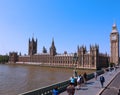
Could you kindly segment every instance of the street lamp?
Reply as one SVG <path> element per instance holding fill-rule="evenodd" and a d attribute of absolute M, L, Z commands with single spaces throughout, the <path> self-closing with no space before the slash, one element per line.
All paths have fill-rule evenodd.
<path fill-rule="evenodd" d="M 77 65 L 78 58 L 77 53 L 74 53 L 73 59 L 74 69 L 74 77 L 77 77 L 76 65 Z"/>

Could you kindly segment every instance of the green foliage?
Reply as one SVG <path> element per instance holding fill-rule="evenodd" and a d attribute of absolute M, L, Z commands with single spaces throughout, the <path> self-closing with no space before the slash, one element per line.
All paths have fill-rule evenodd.
<path fill-rule="evenodd" d="M 116 66 L 115 65 L 115 63 L 110 63 L 110 67 Z"/>
<path fill-rule="evenodd" d="M 9 56 L 7 55 L 0 55 L 0 63 L 3 63 L 8 62 L 9 58 Z"/>

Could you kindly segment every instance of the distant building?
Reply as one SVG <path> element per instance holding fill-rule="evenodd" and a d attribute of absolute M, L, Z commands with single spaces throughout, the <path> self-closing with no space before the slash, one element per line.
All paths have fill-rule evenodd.
<path fill-rule="evenodd" d="M 18 61 L 19 59 L 18 60 L 18 56 L 17 52 L 10 52 L 9 55 L 9 63 L 14 63 Z"/>
<path fill-rule="evenodd" d="M 112 31 L 110 35 L 111 51 L 111 53 L 110 62 L 113 63 L 118 64 L 119 62 L 119 32 L 118 32 L 116 24 L 113 24 L 112 29 Z"/>
<path fill-rule="evenodd" d="M 34 38 L 33 37 L 31 41 L 29 38 L 29 46 L 28 51 L 28 55 L 33 55 L 37 53 L 37 38 L 35 42 Z"/>
<path fill-rule="evenodd" d="M 47 53 L 47 51 L 45 47 L 43 47 L 43 52 L 39 54 L 37 52 L 37 38 L 35 42 L 34 38 L 33 37 L 31 41 L 29 38 L 28 53 L 28 55 L 24 56 L 19 55 L 18 57 L 15 52 L 11 53 L 10 52 L 9 58 L 10 56 L 10 62 L 24 63 L 28 64 L 29 63 L 34 63 L 32 64 L 38 63 L 50 66 L 61 66 L 81 68 L 94 69 L 100 69 L 104 67 L 108 67 L 109 66 L 109 62 L 118 63 L 119 63 L 119 34 L 117 30 L 115 23 L 112 28 L 112 31 L 110 35 L 111 49 L 111 56 L 110 56 L 106 53 L 104 54 L 99 52 L 99 45 L 90 45 L 89 51 L 88 49 L 87 51 L 86 46 L 78 46 L 76 56 L 76 61 L 74 60 L 75 56 L 75 54 L 73 53 L 68 54 L 66 50 L 63 54 L 58 54 L 56 50 L 55 44 L 53 38 L 52 41 L 51 46 L 49 50 L 49 53 Z"/>

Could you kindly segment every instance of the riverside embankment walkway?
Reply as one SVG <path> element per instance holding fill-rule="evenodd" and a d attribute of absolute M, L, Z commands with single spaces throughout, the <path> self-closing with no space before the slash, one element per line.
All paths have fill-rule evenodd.
<path fill-rule="evenodd" d="M 107 87 L 115 77 L 120 71 L 120 69 L 119 67 L 116 71 L 114 70 L 110 72 L 106 72 L 103 74 L 102 74 L 105 78 L 104 88 L 102 88 L 100 83 L 99 78 L 100 77 L 99 75 L 96 81 L 94 78 L 88 81 L 87 82 L 86 84 L 82 84 L 81 88 L 79 89 L 81 90 L 77 90 L 76 88 L 75 93 L 75 95 L 100 95 L 101 92 L 104 91 L 105 87 Z M 66 91 L 60 94 L 61 95 L 68 95 Z"/>

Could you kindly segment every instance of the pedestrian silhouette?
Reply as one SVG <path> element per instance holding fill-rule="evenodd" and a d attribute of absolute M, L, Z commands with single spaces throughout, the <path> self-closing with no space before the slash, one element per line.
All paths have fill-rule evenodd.
<path fill-rule="evenodd" d="M 100 78 L 100 82 L 103 89 L 104 86 L 105 78 L 101 75 Z"/>
<path fill-rule="evenodd" d="M 52 95 L 59 95 L 58 88 L 59 87 L 55 87 L 52 92 Z"/>
<path fill-rule="evenodd" d="M 70 79 L 70 81 L 74 86 L 75 84 L 75 79 L 73 75 Z"/>
<path fill-rule="evenodd" d="M 67 90 L 68 95 L 74 95 L 75 92 L 75 88 L 73 84 L 74 83 L 70 83 L 66 90 Z"/>
<path fill-rule="evenodd" d="M 118 95 L 120 95 L 120 90 L 119 88 Z"/>
<path fill-rule="evenodd" d="M 87 79 L 87 76 L 86 71 L 83 75 L 84 79 L 84 83 L 86 83 Z"/>
<path fill-rule="evenodd" d="M 80 74 L 77 78 L 77 89 L 81 89 L 80 88 L 82 82 L 81 78 L 82 79 L 81 75 Z"/>
<path fill-rule="evenodd" d="M 95 71 L 94 74 L 95 80 L 97 80 L 97 73 Z"/>

